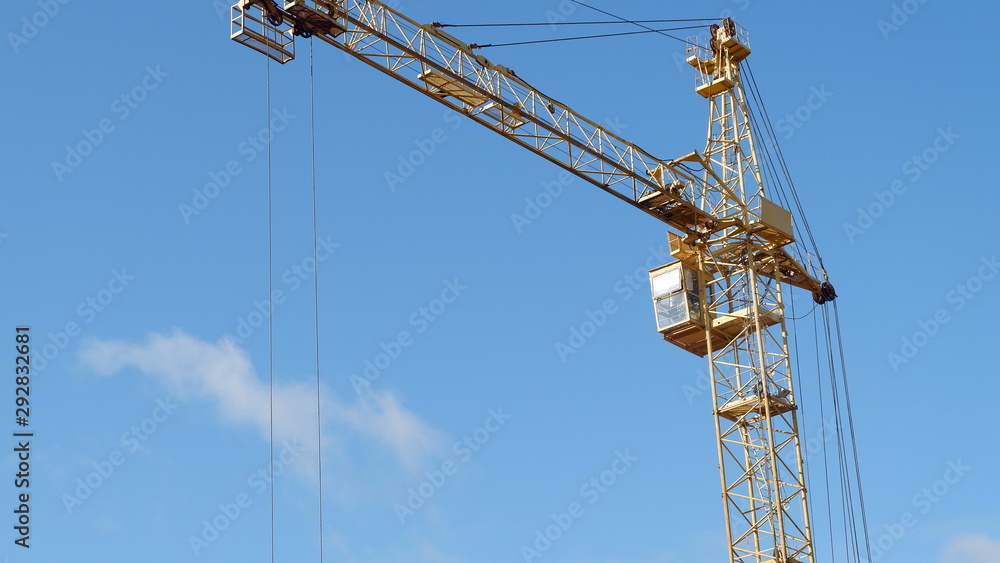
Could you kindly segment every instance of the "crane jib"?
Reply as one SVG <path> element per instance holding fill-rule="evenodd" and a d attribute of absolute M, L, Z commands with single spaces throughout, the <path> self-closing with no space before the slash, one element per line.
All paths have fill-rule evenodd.
<path fill-rule="evenodd" d="M 747 215 L 747 204 L 710 176 L 700 177 L 677 168 L 689 155 L 673 161 L 660 161 L 642 149 L 542 93 L 518 77 L 515 72 L 474 53 L 471 47 L 431 24 L 421 25 L 377 1 L 327 2 L 320 0 L 292 0 L 281 10 L 273 0 L 243 0 L 234 7 L 233 38 L 283 63 L 294 58 L 292 36 L 317 37 L 476 121 L 654 217 L 686 235 L 706 236 L 720 222 L 717 216 L 696 202 L 710 200 L 712 193 L 721 193 L 729 205 Z M 823 296 L 820 281 L 782 247 L 790 241 L 776 241 L 762 238 L 761 243 L 775 256 L 761 262 L 761 273 Z M 744 225 L 749 230 L 764 231 L 752 225 Z M 254 7 L 262 16 L 253 16 Z"/>

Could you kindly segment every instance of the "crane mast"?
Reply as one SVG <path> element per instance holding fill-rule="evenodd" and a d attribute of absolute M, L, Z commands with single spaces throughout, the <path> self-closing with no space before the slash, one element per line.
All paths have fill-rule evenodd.
<path fill-rule="evenodd" d="M 741 218 L 743 224 L 750 224 L 753 216 L 762 217 L 767 228 L 754 232 L 733 225 L 696 242 L 686 262 L 705 280 L 702 295 L 707 313 L 704 324 L 709 334 L 715 326 L 733 325 L 721 335 L 709 335 L 705 342 L 715 399 L 714 409 L 728 539 L 733 562 L 805 563 L 814 561 L 794 395 L 780 276 L 762 275 L 757 264 L 776 248 L 792 241 L 791 217 L 764 197 L 764 187 L 740 75 L 740 62 L 750 54 L 749 44 L 741 28 L 728 19 L 711 27 L 707 44 L 689 46 L 687 60 L 697 71 L 697 92 L 709 100 L 709 135 L 704 155 L 721 184 L 740 199 L 741 205 L 720 201 L 714 211 L 722 224 L 729 217 Z"/>
<path fill-rule="evenodd" d="M 696 91 L 709 102 L 708 140 L 703 152 L 694 151 L 669 161 L 660 160 L 528 84 L 513 71 L 476 53 L 477 45 L 464 43 L 433 24 L 420 24 L 377 0 L 289 0 L 279 7 L 275 0 L 241 0 L 232 7 L 232 38 L 284 64 L 294 58 L 294 36 L 316 37 L 464 115 L 671 226 L 670 249 L 675 261 L 649 271 L 657 328 L 665 340 L 708 360 L 713 390 L 719 462 L 730 563 L 812 563 L 814 559 L 782 293 L 786 285 L 809 290 L 818 304 L 836 298 L 833 288 L 793 257 L 794 238 L 791 213 L 767 199 L 740 75 L 740 64 L 751 52 L 745 31 L 728 18 L 710 28 L 710 37 L 689 41 L 687 61 L 696 70 Z"/>

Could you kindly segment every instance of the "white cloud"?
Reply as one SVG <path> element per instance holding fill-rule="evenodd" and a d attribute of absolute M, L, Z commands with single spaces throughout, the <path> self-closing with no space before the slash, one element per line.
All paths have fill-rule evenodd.
<path fill-rule="evenodd" d="M 958 536 L 946 546 L 939 559 L 940 563 L 1000 563 L 1000 542 L 984 535 L 970 535 Z"/>
<path fill-rule="evenodd" d="M 268 381 L 258 376 L 246 352 L 241 348 L 223 340 L 213 343 L 200 340 L 176 329 L 172 334 L 150 334 L 145 343 L 135 344 L 118 341 L 89 340 L 82 345 L 81 358 L 84 365 L 107 377 L 130 367 L 159 379 L 173 396 L 183 400 L 202 399 L 214 403 L 222 420 L 228 423 L 252 427 L 267 439 L 271 425 Z M 324 441 L 348 437 L 352 433 L 377 442 L 390 451 L 402 466 L 411 471 L 423 469 L 431 458 L 443 454 L 448 438 L 405 407 L 397 395 L 388 391 L 370 392 L 347 403 L 328 390 L 324 390 L 322 406 L 324 425 Z M 316 427 L 316 389 L 314 383 L 276 383 L 273 388 L 275 444 L 285 440 L 314 440 Z"/>

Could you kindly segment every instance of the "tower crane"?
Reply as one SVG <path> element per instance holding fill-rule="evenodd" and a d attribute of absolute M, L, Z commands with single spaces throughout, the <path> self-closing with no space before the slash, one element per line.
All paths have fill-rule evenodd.
<path fill-rule="evenodd" d="M 661 160 L 528 84 L 513 71 L 477 53 L 478 48 L 443 31 L 441 24 L 420 24 L 378 0 L 289 0 L 280 5 L 274 0 L 240 0 L 232 7 L 231 38 L 283 64 L 294 58 L 294 37 L 320 39 L 505 137 L 668 225 L 669 250 L 675 261 L 649 271 L 657 328 L 664 340 L 709 361 L 729 563 L 811 563 L 815 561 L 785 317 L 784 292 L 788 286 L 808 290 L 819 305 L 837 297 L 825 274 L 797 253 L 791 212 L 767 198 L 740 67 L 751 52 L 747 32 L 729 18 L 709 27 L 709 36 L 689 41 L 686 60 L 696 72 L 696 92 L 709 103 L 709 133 L 704 151 L 694 151 L 671 160 Z"/>

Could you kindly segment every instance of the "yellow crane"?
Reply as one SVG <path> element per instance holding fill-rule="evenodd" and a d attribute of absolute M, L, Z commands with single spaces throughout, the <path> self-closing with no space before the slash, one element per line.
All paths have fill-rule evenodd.
<path fill-rule="evenodd" d="M 665 340 L 689 352 L 708 359 L 730 563 L 813 563 L 815 556 L 810 525 L 793 375 L 791 369 L 783 292 L 788 285 L 809 291 L 818 305 L 837 297 L 823 270 L 808 263 L 796 249 L 791 212 L 767 198 L 740 67 L 751 51 L 746 32 L 728 17 L 710 27 L 708 36 L 689 40 L 686 61 L 696 70 L 696 92 L 707 100 L 711 112 L 706 149 L 662 161 L 530 85 L 511 70 L 480 55 L 476 44 L 467 44 L 443 31 L 440 24 L 420 24 L 378 0 L 290 0 L 280 6 L 273 0 L 241 0 L 233 6 L 231 38 L 283 64 L 293 59 L 295 36 L 322 40 L 490 129 L 667 224 L 671 255 L 677 260 L 649 271 L 657 328 Z"/>

